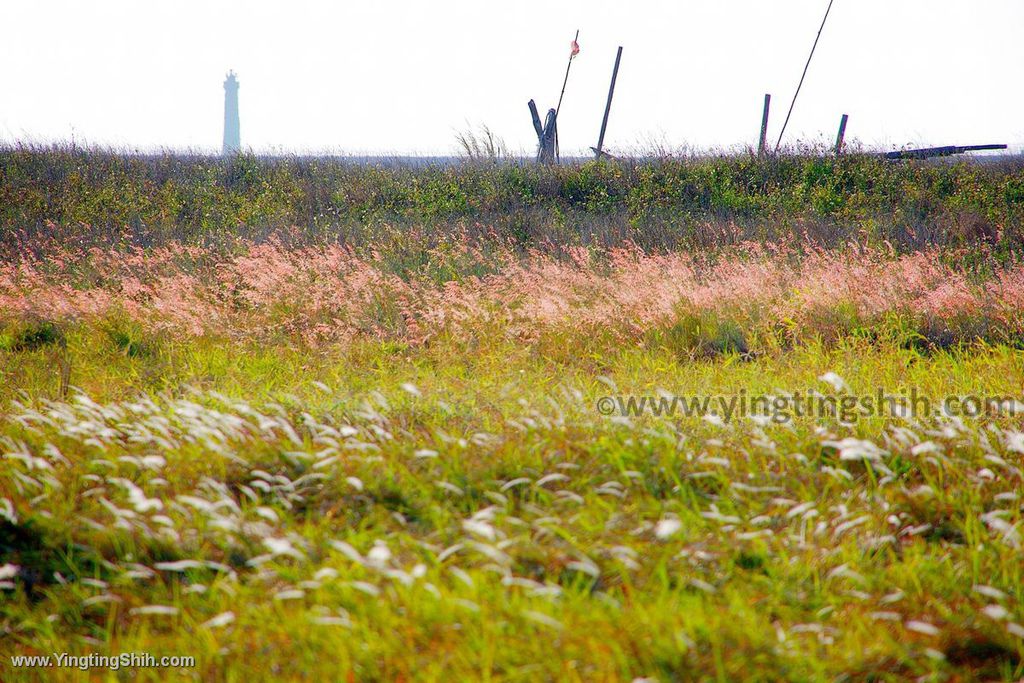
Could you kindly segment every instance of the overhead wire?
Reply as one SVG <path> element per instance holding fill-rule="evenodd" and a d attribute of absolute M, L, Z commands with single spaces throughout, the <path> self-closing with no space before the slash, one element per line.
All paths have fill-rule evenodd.
<path fill-rule="evenodd" d="M 824 28 L 832 8 L 834 0 L 830 0 L 820 27 L 806 63 L 798 85 L 792 100 L 785 120 L 779 135 L 775 150 L 777 153 L 779 151 L 784 134 L 789 122 L 797 99 L 807 74 L 809 67 L 814 55 Z"/>

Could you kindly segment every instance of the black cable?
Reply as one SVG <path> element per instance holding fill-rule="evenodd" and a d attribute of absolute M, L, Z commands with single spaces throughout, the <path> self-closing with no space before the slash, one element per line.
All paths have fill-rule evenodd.
<path fill-rule="evenodd" d="M 778 152 L 786 128 L 790 119 L 797 98 L 801 89 L 809 67 L 834 1 L 830 0 L 824 17 L 815 40 L 792 101 L 776 145 L 775 151 Z"/>

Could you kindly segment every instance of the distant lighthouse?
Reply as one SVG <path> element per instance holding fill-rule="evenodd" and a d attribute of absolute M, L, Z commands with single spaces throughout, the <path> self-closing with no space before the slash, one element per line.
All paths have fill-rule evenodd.
<path fill-rule="evenodd" d="M 225 156 L 237 153 L 241 149 L 240 138 L 240 127 L 238 97 L 239 84 L 234 72 L 230 71 L 224 83 L 225 97 L 224 116 L 223 151 Z"/>

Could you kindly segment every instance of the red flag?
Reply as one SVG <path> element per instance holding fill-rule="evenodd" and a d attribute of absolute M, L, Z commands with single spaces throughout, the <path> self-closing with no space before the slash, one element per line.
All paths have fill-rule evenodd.
<path fill-rule="evenodd" d="M 573 40 L 571 44 L 571 50 L 570 59 L 576 56 L 580 52 L 580 48 L 576 40 Z"/>

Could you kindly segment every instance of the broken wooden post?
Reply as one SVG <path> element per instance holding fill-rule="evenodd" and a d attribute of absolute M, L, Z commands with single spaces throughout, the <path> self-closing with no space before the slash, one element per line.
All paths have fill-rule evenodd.
<path fill-rule="evenodd" d="M 600 159 L 603 153 L 603 143 L 605 135 L 618 72 L 620 64 L 623 48 L 619 46 L 617 52 L 607 100 L 597 145 L 594 149 L 596 159 Z"/>
<path fill-rule="evenodd" d="M 758 157 L 763 156 L 765 152 L 770 107 L 771 95 L 769 94 L 765 94 L 764 99 L 764 103 L 758 150 Z"/>
<path fill-rule="evenodd" d="M 843 150 L 845 134 L 849 116 L 847 114 L 843 114 L 841 120 L 835 145 L 835 154 L 837 157 L 841 155 Z"/>
<path fill-rule="evenodd" d="M 556 109 L 550 108 L 547 114 L 541 136 L 538 154 L 538 161 L 544 163 L 553 163 L 557 161 L 557 114 Z"/>
<path fill-rule="evenodd" d="M 556 159 L 556 147 L 557 115 L 555 109 L 549 109 L 543 126 L 534 100 L 530 100 L 528 104 L 533 124 L 538 140 L 538 149 L 536 159 L 539 163 L 553 163 Z"/>
<path fill-rule="evenodd" d="M 981 151 L 1004 150 L 1008 148 L 1006 144 L 986 144 L 982 145 L 958 146 L 946 146 L 918 149 L 904 150 L 882 153 L 880 157 L 891 160 L 912 159 L 924 159 L 957 155 L 973 151 Z"/>
<path fill-rule="evenodd" d="M 543 128 L 535 102 L 531 99 L 528 104 L 532 119 L 532 121 L 538 140 L 542 138 L 543 134 Z"/>

